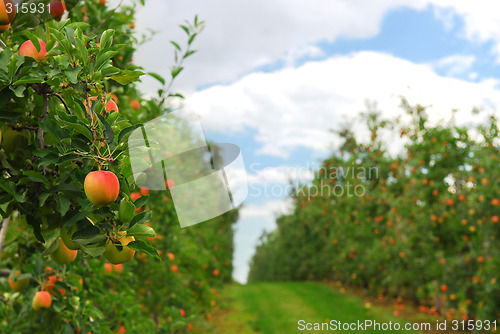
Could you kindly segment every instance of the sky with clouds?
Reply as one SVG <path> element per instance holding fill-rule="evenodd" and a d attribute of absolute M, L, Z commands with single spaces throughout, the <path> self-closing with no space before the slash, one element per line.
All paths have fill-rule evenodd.
<path fill-rule="evenodd" d="M 138 35 L 153 29 L 158 34 L 137 50 L 134 62 L 146 69 L 168 77 L 173 58 L 173 48 L 169 40 L 184 41 L 184 32 L 177 26 L 197 15 L 206 22 L 206 27 L 194 44 L 198 52 L 189 59 L 174 88 L 186 95 L 185 108 L 200 115 L 206 136 L 210 140 L 233 143 L 241 147 L 250 191 L 236 227 L 235 243 L 234 278 L 242 283 L 246 280 L 248 264 L 259 236 L 263 230 L 274 230 L 276 215 L 289 209 L 286 191 L 290 179 L 305 182 L 313 176 L 312 170 L 336 147 L 336 138 L 329 132 L 348 121 L 363 136 L 363 129 L 357 127 L 356 116 L 366 108 L 366 101 L 375 101 L 384 115 L 400 115 L 400 96 L 406 97 L 410 102 L 430 106 L 430 119 L 436 123 L 448 119 L 452 109 L 457 109 L 456 120 L 460 125 L 480 121 L 500 106 L 500 3 L 489 0 L 314 0 L 306 1 L 295 0 L 253 1 L 229 0 L 146 0 L 146 6 L 137 8 L 136 27 Z M 154 79 L 144 78 L 139 88 L 146 94 L 154 94 L 159 87 Z M 470 112 L 476 106 L 488 112 L 472 117 Z"/>

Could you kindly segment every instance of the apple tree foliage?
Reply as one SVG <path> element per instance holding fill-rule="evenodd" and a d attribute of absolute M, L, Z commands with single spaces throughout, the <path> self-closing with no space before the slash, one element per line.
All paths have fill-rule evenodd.
<path fill-rule="evenodd" d="M 453 120 L 439 125 L 429 121 L 426 108 L 419 105 L 411 106 L 403 99 L 404 118 L 398 119 L 382 119 L 379 112 L 371 110 L 364 117 L 369 140 L 363 140 L 348 127 L 337 132 L 341 145 L 319 168 L 311 185 L 297 186 L 292 195 L 294 205 L 291 213 L 278 217 L 276 231 L 264 234 L 252 260 L 249 281 L 274 280 L 334 280 L 348 285 L 360 287 L 380 298 L 401 298 L 406 302 L 418 305 L 422 311 L 452 319 L 474 319 L 495 321 L 500 313 L 500 221 L 500 171 L 498 167 L 500 160 L 498 121 L 492 114 L 484 121 L 483 114 L 476 114 L 476 125 L 458 126 Z M 394 143 L 401 143 L 400 154 L 390 154 L 388 137 Z"/>
<path fill-rule="evenodd" d="M 52 20 L 48 12 L 18 13 L 8 30 L 0 36 L 5 45 L 0 54 L 0 125 L 2 136 L 0 147 L 0 212 L 4 237 L 0 237 L 0 277 L 0 328 L 0 332 L 17 333 L 114 333 L 122 327 L 129 333 L 181 333 L 191 328 L 192 324 L 210 318 L 211 309 L 217 305 L 218 289 L 225 282 L 230 281 L 232 268 L 232 224 L 237 220 L 237 212 L 231 212 L 201 225 L 180 229 L 168 192 L 150 192 L 135 186 L 127 150 L 128 135 L 142 123 L 168 112 L 171 99 L 182 100 L 182 95 L 170 92 L 172 81 L 182 72 L 184 60 L 196 52 L 190 47 L 204 26 L 197 18 L 180 26 L 186 33 L 186 44 L 172 42 L 175 58 L 170 78 L 166 79 L 154 73 L 146 73 L 132 62 L 134 50 L 147 40 L 148 36 L 136 38 L 133 33 L 135 10 L 143 1 L 111 8 L 104 2 L 96 0 L 67 0 L 67 16 L 60 21 Z M 111 205 L 98 207 L 91 204 L 82 189 L 86 174 L 99 169 L 108 170 L 117 175 L 120 183 L 120 191 L 117 201 Z M 123 231 L 137 240 L 128 245 L 137 251 L 134 259 L 124 264 L 122 273 L 107 274 L 103 269 L 105 244 L 112 237 Z M 66 265 L 57 265 L 47 256 L 57 248 L 61 228 L 74 228 L 73 241 L 80 246 L 76 260 Z M 134 84 L 147 74 L 159 81 L 163 87 L 154 98 L 144 99 Z M 46 43 L 46 59 L 39 61 L 19 54 L 20 45 L 28 39 L 37 47 L 40 40 Z M 53 299 L 50 310 L 33 312 L 31 300 L 38 290 L 50 291 Z M 29 278 L 30 282 L 26 290 L 15 292 L 8 287 L 7 278 L 14 280 L 15 270 L 22 273 L 17 279 Z M 112 99 L 118 104 L 119 112 L 105 112 L 104 104 Z M 132 198 L 131 193 L 140 193 L 139 198 Z"/>

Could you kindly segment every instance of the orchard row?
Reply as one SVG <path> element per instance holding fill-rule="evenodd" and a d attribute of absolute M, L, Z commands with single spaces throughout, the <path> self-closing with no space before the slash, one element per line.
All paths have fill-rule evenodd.
<path fill-rule="evenodd" d="M 409 123 L 381 119 L 379 113 L 368 113 L 365 119 L 372 140 L 361 143 L 352 130 L 344 129 L 338 133 L 344 144 L 324 164 L 310 187 L 341 186 L 364 187 L 363 195 L 308 196 L 307 186 L 295 190 L 293 212 L 278 218 L 276 231 L 264 235 L 251 264 L 250 281 L 267 280 L 337 280 L 350 285 L 359 286 L 382 299 L 389 297 L 418 305 L 422 312 L 453 318 L 497 319 L 500 314 L 500 287 L 497 281 L 500 270 L 500 206 L 500 158 L 497 121 L 492 115 L 488 123 L 472 128 L 430 123 L 424 107 L 409 105 L 403 100 Z M 388 143 L 379 138 L 400 138 L 402 152 L 395 157 L 387 152 Z M 365 174 L 343 174 L 338 172 L 349 168 L 376 169 L 377 173 Z M 337 171 L 333 179 L 328 171 Z"/>

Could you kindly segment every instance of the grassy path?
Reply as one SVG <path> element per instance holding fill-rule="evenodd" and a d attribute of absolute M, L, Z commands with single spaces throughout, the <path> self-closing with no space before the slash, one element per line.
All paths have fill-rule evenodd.
<path fill-rule="evenodd" d="M 213 328 L 204 330 L 198 330 L 197 333 L 244 334 L 264 334 L 336 332 L 332 330 L 317 331 L 299 330 L 298 321 L 303 320 L 307 323 L 323 323 L 332 320 L 349 323 L 369 319 L 388 323 L 388 321 L 405 323 L 384 310 L 373 307 L 365 307 L 362 300 L 354 296 L 343 294 L 323 284 L 310 282 L 274 282 L 272 283 L 259 283 L 244 285 L 235 284 L 227 287 L 223 293 L 226 299 L 221 312 L 214 317 L 210 324 Z M 361 333 L 384 333 L 387 331 L 375 331 L 367 329 Z M 355 333 L 359 331 L 342 330 L 343 333 Z M 408 331 L 400 331 L 404 333 L 415 333 Z"/>

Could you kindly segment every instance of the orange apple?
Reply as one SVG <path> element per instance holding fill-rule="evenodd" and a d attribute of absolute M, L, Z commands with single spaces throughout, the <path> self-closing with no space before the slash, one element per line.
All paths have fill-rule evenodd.
<path fill-rule="evenodd" d="M 32 306 L 35 311 L 39 311 L 50 308 L 52 300 L 50 294 L 46 291 L 37 291 L 33 299 Z"/>
<path fill-rule="evenodd" d="M 9 278 L 8 281 L 9 285 L 13 291 L 19 292 L 17 291 L 22 291 L 27 287 L 29 283 L 29 279 L 24 279 L 16 280 L 16 279 L 21 273 L 20 271 L 16 271 L 14 274 L 14 281 Z"/>
<path fill-rule="evenodd" d="M 16 7 L 12 0 L 0 0 L 0 25 L 5 25 L 10 24 L 13 20 L 16 14 Z"/>
<path fill-rule="evenodd" d="M 121 274 L 121 273 L 123 270 L 123 264 L 118 264 L 116 265 L 112 265 L 112 269 L 113 273 L 117 274 Z"/>
<path fill-rule="evenodd" d="M 101 206 L 104 205 L 108 205 L 116 201 L 120 190 L 120 184 L 118 179 L 115 174 L 109 171 L 104 171 L 100 170 L 91 172 L 86 176 L 84 183 L 84 187 L 85 193 L 88 199 L 95 205 Z"/>
<path fill-rule="evenodd" d="M 75 260 L 76 256 L 77 256 L 78 250 L 72 250 L 67 247 L 64 243 L 60 237 L 59 239 L 59 245 L 57 249 L 52 253 L 50 255 L 53 261 L 61 265 L 69 263 Z"/>
<path fill-rule="evenodd" d="M 26 40 L 21 46 L 19 50 L 19 54 L 28 57 L 30 57 L 36 60 L 37 62 L 45 59 L 47 51 L 46 50 L 46 46 L 45 42 L 41 41 L 39 41 L 40 45 L 40 52 L 38 52 L 34 44 L 29 40 Z"/>

